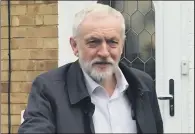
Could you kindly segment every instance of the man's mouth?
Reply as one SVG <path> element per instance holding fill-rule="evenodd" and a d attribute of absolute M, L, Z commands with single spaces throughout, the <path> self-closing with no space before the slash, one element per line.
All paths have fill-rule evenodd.
<path fill-rule="evenodd" d="M 97 62 L 95 63 L 94 64 L 94 65 L 99 67 L 100 68 L 105 68 L 113 64 L 109 62 Z"/>
<path fill-rule="evenodd" d="M 102 65 L 111 65 L 113 63 L 107 62 L 96 62 L 93 64 Z"/>

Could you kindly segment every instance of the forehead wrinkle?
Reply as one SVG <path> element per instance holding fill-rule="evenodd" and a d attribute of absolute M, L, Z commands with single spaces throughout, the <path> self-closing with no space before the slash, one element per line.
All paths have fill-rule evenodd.
<path fill-rule="evenodd" d="M 116 38 L 120 38 L 120 34 L 118 34 L 118 31 L 117 33 L 115 29 L 114 29 L 111 31 L 108 30 L 107 32 L 107 29 L 105 33 L 104 30 L 100 30 L 102 29 L 95 31 L 94 30 L 88 34 L 85 35 L 84 38 L 92 38 L 90 37 L 99 38 L 103 38 L 107 39 Z"/>
<path fill-rule="evenodd" d="M 87 33 L 94 32 L 104 32 L 117 31 L 117 33 L 121 33 L 120 21 L 118 19 L 114 18 L 111 16 L 104 17 L 98 18 L 98 19 L 94 21 L 94 18 L 98 17 L 96 16 L 91 16 L 93 17 L 88 17 L 84 20 L 80 26 L 80 31 L 81 33 L 86 35 Z M 110 18 L 112 19 L 109 19 Z"/>

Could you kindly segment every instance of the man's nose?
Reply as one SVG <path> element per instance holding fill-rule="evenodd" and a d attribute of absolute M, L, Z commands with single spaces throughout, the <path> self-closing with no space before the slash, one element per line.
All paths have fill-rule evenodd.
<path fill-rule="evenodd" d="M 109 56 L 109 52 L 107 47 L 107 43 L 105 42 L 103 42 L 100 47 L 98 51 L 98 56 L 103 57 L 108 57 Z"/>

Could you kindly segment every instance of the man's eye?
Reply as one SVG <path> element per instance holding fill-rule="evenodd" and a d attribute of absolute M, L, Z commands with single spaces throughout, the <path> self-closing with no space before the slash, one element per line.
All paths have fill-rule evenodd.
<path fill-rule="evenodd" d="M 88 46 L 91 47 L 96 47 L 102 42 L 98 40 L 91 40 L 89 41 L 88 42 Z"/>
<path fill-rule="evenodd" d="M 94 43 L 98 41 L 91 40 L 93 41 L 89 41 L 89 43 Z"/>
<path fill-rule="evenodd" d="M 117 43 L 117 41 L 111 40 L 106 41 L 109 43 Z"/>
<path fill-rule="evenodd" d="M 118 42 L 113 40 L 110 40 L 106 42 L 110 45 L 113 46 L 114 46 L 118 44 Z"/>

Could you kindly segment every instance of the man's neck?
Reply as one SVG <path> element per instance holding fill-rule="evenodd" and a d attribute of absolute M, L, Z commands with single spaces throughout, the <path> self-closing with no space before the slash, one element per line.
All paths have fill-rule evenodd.
<path fill-rule="evenodd" d="M 116 86 L 117 81 L 115 75 L 114 74 L 110 76 L 109 76 L 100 83 L 99 84 L 104 87 L 106 91 L 109 95 L 109 96 L 113 96 L 112 95 Z"/>

